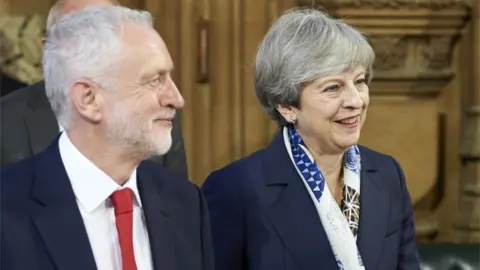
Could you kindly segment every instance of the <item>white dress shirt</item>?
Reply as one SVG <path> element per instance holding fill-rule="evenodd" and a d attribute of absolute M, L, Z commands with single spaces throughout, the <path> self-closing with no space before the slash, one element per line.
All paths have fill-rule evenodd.
<path fill-rule="evenodd" d="M 64 131 L 59 138 L 59 148 L 61 157 L 75 194 L 78 206 L 82 216 L 97 267 L 100 270 L 121 270 L 122 263 L 121 252 L 116 227 L 114 211 L 112 204 L 109 198 L 114 191 L 124 188 L 130 188 L 133 192 L 133 236 L 134 252 L 137 268 L 143 270 L 149 270 L 153 269 L 148 235 L 142 209 L 142 205 L 137 185 L 136 168 L 123 186 L 119 185 L 83 155 L 72 143 Z"/>

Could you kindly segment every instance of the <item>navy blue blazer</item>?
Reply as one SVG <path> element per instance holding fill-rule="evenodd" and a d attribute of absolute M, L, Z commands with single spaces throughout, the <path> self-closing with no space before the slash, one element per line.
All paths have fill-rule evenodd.
<path fill-rule="evenodd" d="M 279 133 L 267 148 L 260 150 L 209 175 L 202 188 L 209 208 L 216 265 L 216 270 L 287 270 L 338 269 L 325 232 L 309 194 L 297 173 L 285 148 L 282 133 Z M 415 233 L 411 202 L 402 170 L 399 165 L 392 157 L 378 153 L 364 147 L 360 147 L 362 166 L 361 176 L 360 221 L 357 242 L 366 270 L 380 269 L 391 270 L 399 269 L 412 270 L 419 269 L 419 259 L 415 242 Z"/>
<path fill-rule="evenodd" d="M 1 229 L 0 269 L 9 270 L 92 270 L 97 269 L 82 218 L 76 202 L 75 196 L 60 156 L 57 139 L 44 151 L 30 158 L 8 167 L 1 171 Z M 208 213 L 205 201 L 198 188 L 187 180 L 167 171 L 153 161 L 143 161 L 137 169 L 137 180 L 148 231 L 154 269 L 169 270 L 214 270 L 214 262 Z"/>

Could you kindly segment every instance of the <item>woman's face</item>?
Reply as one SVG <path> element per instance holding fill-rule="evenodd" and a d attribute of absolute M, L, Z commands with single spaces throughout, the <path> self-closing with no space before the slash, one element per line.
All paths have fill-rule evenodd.
<path fill-rule="evenodd" d="M 308 146 L 314 146 L 308 144 L 314 144 L 318 151 L 325 153 L 332 153 L 343 152 L 349 147 L 357 143 L 360 137 L 360 131 L 366 117 L 367 108 L 369 103 L 369 89 L 367 85 L 366 69 L 362 67 L 358 67 L 343 74 L 321 77 L 312 82 L 303 89 L 300 95 L 300 109 L 290 108 L 288 112 L 296 115 L 296 128 L 300 135 L 304 140 Z M 284 116 L 286 115 L 281 111 Z"/>

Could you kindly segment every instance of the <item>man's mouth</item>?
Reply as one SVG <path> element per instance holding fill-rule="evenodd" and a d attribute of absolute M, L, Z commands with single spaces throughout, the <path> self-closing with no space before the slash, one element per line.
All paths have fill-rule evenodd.
<path fill-rule="evenodd" d="M 159 119 L 155 119 L 154 122 L 155 122 L 165 125 L 171 126 L 172 124 L 172 118 L 157 118 Z"/>

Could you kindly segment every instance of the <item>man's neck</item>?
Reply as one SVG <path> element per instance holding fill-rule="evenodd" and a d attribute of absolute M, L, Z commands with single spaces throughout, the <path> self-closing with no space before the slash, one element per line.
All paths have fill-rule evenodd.
<path fill-rule="evenodd" d="M 109 142 L 102 139 L 92 133 L 87 132 L 80 134 L 74 131 L 66 131 L 67 135 L 72 143 L 83 155 L 120 185 L 123 185 L 129 178 L 142 159 L 136 157 L 131 152 L 123 150 Z"/>

